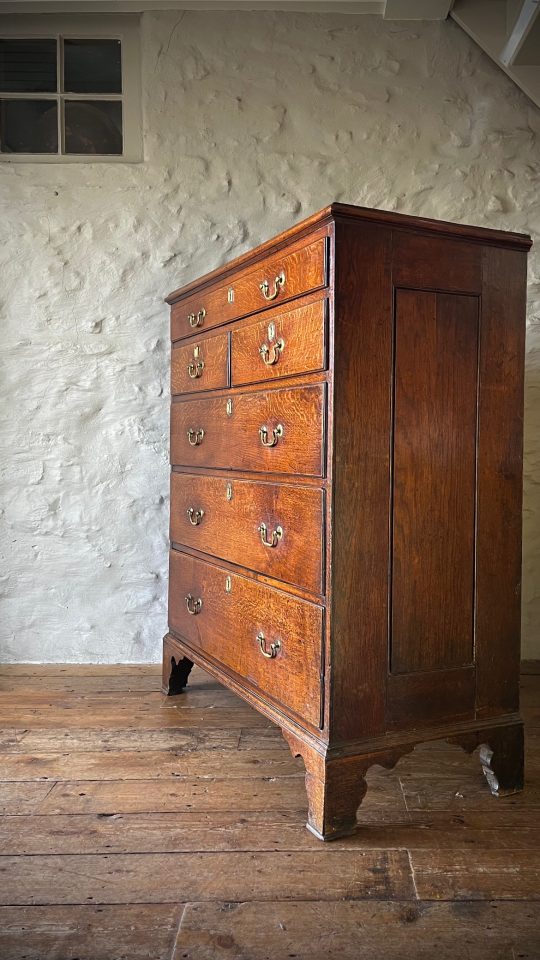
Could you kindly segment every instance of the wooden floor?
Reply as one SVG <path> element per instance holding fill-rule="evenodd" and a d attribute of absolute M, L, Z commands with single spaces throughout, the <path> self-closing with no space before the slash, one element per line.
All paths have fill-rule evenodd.
<path fill-rule="evenodd" d="M 306 804 L 301 760 L 293 760 L 277 729 L 197 669 L 184 696 L 166 699 L 159 692 L 159 670 L 153 667 L 36 667 L 19 665 L 2 668 L 0 711 L 0 947 L 1 960 L 153 960 L 329 960 L 518 960 L 540 959 L 540 675 L 523 676 L 523 704 L 527 725 L 527 784 L 525 794 L 500 800 L 490 795 L 477 758 L 443 743 L 420 747 L 391 771 L 373 769 L 357 836 L 325 845 L 305 831 Z"/>

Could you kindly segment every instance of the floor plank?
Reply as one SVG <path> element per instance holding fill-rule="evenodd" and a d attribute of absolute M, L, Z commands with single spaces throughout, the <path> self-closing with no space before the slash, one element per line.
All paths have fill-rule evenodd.
<path fill-rule="evenodd" d="M 390 771 L 371 768 L 357 834 L 324 846 L 304 829 L 307 805 L 301 761 L 293 759 L 278 729 L 199 670 L 194 670 L 185 696 L 165 699 L 159 692 L 159 669 L 153 666 L 17 666 L 0 671 L 0 884 L 6 906 L 0 909 L 0 960 L 143 960 L 192 960 L 292 960 L 410 960 L 519 960 L 540 960 L 538 909 L 540 877 L 540 675 L 532 669 L 522 680 L 528 778 L 525 793 L 501 800 L 491 797 L 477 757 L 443 742 L 421 745 Z"/>
<path fill-rule="evenodd" d="M 158 779 L 169 780 L 173 777 L 227 778 L 304 777 L 305 772 L 302 761 L 291 756 L 284 742 L 282 749 L 260 753 L 255 749 L 240 751 L 236 749 L 196 753 L 175 748 L 166 752 L 152 751 L 118 751 L 102 752 L 96 751 L 37 754 L 25 753 L 0 754 L 0 770 L 4 781 L 35 781 L 44 780 L 67 781 L 97 780 L 104 781 Z"/>
<path fill-rule="evenodd" d="M 59 727 L 45 728 L 35 727 L 20 731 L 9 746 L 9 731 L 3 731 L 3 752 L 28 753 L 62 753 L 68 751 L 72 753 L 112 751 L 156 751 L 183 750 L 196 752 L 210 750 L 236 749 L 239 745 L 242 728 L 224 729 L 213 727 L 182 726 L 162 729 L 146 729 L 113 727 L 103 728 L 67 728 Z M 257 742 L 258 732 L 264 740 L 269 728 L 255 726 L 253 739 L 246 741 L 246 749 L 253 749 Z M 274 739 L 270 748 L 275 749 L 276 743 Z M 281 736 L 277 742 L 283 742 Z"/>
<path fill-rule="evenodd" d="M 226 903 L 190 903 L 186 908 L 172 960 L 290 960 L 375 960 L 435 960 L 518 960 L 537 960 L 540 955 L 540 937 L 537 912 L 532 906 L 510 903 L 441 904 L 376 902 L 306 903 Z"/>
<path fill-rule="evenodd" d="M 85 906 L 23 907 L 0 907 L 0 956 L 5 960 L 107 960 L 170 960 L 184 907 L 173 904 L 143 905 Z"/>
<path fill-rule="evenodd" d="M 106 855 L 73 855 L 0 858 L 0 895 L 4 905 L 94 903 L 155 903 L 229 899 L 235 901 L 286 899 L 317 900 L 323 892 L 326 900 L 357 899 L 406 899 L 414 896 L 409 859 L 405 851 L 338 850 L 319 843 L 319 850 L 292 853 L 256 852 Z"/>
<path fill-rule="evenodd" d="M 30 815 L 40 809 L 42 803 L 55 786 L 55 782 L 49 782 L 12 783 L 0 783 L 0 815 Z"/>
<path fill-rule="evenodd" d="M 540 900 L 540 850 L 526 851 L 476 850 L 473 858 L 468 851 L 452 851 L 442 848 L 438 850 L 423 851 L 417 850 L 411 852 L 411 859 L 417 892 L 420 899 L 462 900 L 501 899 Z"/>
<path fill-rule="evenodd" d="M 173 812 L 194 809 L 201 811 L 227 811 L 296 810 L 304 823 L 307 809 L 307 801 L 302 777 L 264 779 L 246 778 L 227 779 L 175 778 L 169 781 L 151 780 L 121 781 L 76 781 L 56 784 L 39 808 L 42 814 Z M 394 811 L 406 811 L 399 783 L 395 778 L 381 776 L 377 782 L 377 789 L 370 790 L 362 806 L 362 820 L 376 816 L 381 807 L 392 807 Z M 41 784 L 27 784 L 26 786 L 44 786 Z"/>
<path fill-rule="evenodd" d="M 272 851 L 318 850 L 321 844 L 304 826 L 304 816 L 297 810 L 236 811 L 176 811 L 173 818 L 169 813 L 32 815 L 30 830 L 27 817 L 17 816 L 0 818 L 0 851 L 5 855 L 101 853 L 216 852 L 231 850 Z M 332 849 L 386 849 L 431 850 L 440 848 L 468 850 L 470 856 L 476 848 L 516 851 L 540 849 L 540 823 L 530 824 L 530 814 L 517 811 L 515 817 L 504 814 L 453 816 L 445 812 L 425 814 L 401 814 L 389 804 L 371 811 L 371 821 L 364 821 L 355 835 L 334 841 Z"/>

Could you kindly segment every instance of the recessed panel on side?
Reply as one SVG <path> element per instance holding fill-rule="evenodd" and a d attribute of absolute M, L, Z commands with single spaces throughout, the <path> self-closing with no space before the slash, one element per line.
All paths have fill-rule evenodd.
<path fill-rule="evenodd" d="M 447 669 L 471 664 L 474 658 L 474 581 L 478 347 L 478 297 L 409 290 L 396 290 L 395 323 L 392 555 L 391 568 L 391 673 L 404 674 Z"/>

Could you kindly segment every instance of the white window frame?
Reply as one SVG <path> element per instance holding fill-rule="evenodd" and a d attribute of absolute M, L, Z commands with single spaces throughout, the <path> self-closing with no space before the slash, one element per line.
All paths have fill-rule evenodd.
<path fill-rule="evenodd" d="M 117 39 L 121 41 L 122 85 L 122 94 L 65 94 L 59 90 L 55 93 L 35 93 L 28 91 L 13 93 L 0 91 L 0 99 L 17 99 L 56 100 L 58 105 L 59 147 L 61 143 L 61 100 L 122 100 L 123 153 L 118 155 L 76 154 L 0 153 L 0 163 L 90 163 L 101 162 L 114 163 L 139 162 L 143 160 L 143 148 L 141 102 L 141 76 L 139 30 L 139 16 L 134 14 L 116 15 L 42 15 L 22 14 L 0 16 L 0 39 L 7 39 Z"/>

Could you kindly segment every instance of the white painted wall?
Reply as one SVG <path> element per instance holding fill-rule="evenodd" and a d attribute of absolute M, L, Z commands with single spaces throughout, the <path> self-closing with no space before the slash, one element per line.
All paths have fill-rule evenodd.
<path fill-rule="evenodd" d="M 158 659 L 166 621 L 168 488 L 168 312 L 161 299 L 167 292 L 272 235 L 334 199 L 540 235 L 540 113 L 452 22 L 407 24 L 329 14 L 178 13 L 145 15 L 142 30 L 146 162 L 139 165 L 0 165 L 2 377 L 4 449 L 2 619 L 1 659 L 11 661 L 141 661 Z M 540 246 L 531 255 L 527 385 L 524 593 L 524 656 L 540 657 Z"/>

